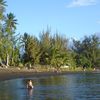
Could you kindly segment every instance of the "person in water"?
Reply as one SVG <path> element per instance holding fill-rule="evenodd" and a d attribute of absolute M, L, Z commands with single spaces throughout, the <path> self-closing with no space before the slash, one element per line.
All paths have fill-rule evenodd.
<path fill-rule="evenodd" d="M 33 87 L 33 84 L 31 80 L 29 80 L 27 84 L 27 88 L 30 89 L 34 88 Z"/>

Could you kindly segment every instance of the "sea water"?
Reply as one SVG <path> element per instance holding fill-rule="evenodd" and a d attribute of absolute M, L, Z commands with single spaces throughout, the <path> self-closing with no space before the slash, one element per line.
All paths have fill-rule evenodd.
<path fill-rule="evenodd" d="M 76 73 L 72 74 L 72 73 L 70 74 L 54 76 L 49 76 L 35 77 L 23 78 L 10 80 L 2 81 L 0 83 L 0 100 L 100 100 L 100 73 Z M 28 90 L 26 87 L 27 81 L 31 79 L 35 88 Z"/>

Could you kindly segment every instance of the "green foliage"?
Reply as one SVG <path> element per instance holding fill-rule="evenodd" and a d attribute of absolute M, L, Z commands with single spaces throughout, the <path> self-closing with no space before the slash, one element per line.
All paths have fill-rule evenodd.
<path fill-rule="evenodd" d="M 80 66 L 87 65 L 87 67 L 91 67 L 98 66 L 100 65 L 99 58 L 100 60 L 100 38 L 99 38 L 94 35 L 93 35 L 89 37 L 87 37 L 85 36 L 83 41 L 77 41 L 73 40 L 74 47 L 73 48 L 73 49 L 76 54 L 75 58 L 76 60 L 77 66 Z"/>
<path fill-rule="evenodd" d="M 19 68 L 23 68 L 24 67 L 22 63 L 20 62 L 18 65 Z"/>
<path fill-rule="evenodd" d="M 16 21 L 14 14 L 12 13 L 8 13 L 10 14 L 4 15 L 4 14 L 6 3 L 4 0 L 0 0 L 0 23 L 1 21 L 0 26 L 0 58 L 2 62 L 5 62 L 6 66 L 12 65 L 16 65 L 15 64 L 19 58 L 18 55 L 19 57 L 19 51 L 18 53 L 19 49 L 17 47 L 16 43 L 18 42 L 15 40 L 15 36 L 14 36 L 16 28 L 17 20 Z"/>
<path fill-rule="evenodd" d="M 2 0 L 0 0 L 0 20 L 4 21 L 2 20 L 4 20 L 4 16 L 5 8 L 7 5 L 6 6 L 6 1 Z"/>
<path fill-rule="evenodd" d="M 100 38 L 94 35 L 87 37 L 86 35 L 82 41 L 79 41 L 73 40 L 73 46 L 72 51 L 68 46 L 69 43 L 67 38 L 59 35 L 59 33 L 54 34 L 54 36 L 51 36 L 51 32 L 47 27 L 47 31 L 43 31 L 40 35 L 40 37 L 39 39 L 34 36 L 29 35 L 28 33 L 24 33 L 24 35 L 23 36 L 19 36 L 15 34 L 16 32 L 17 19 L 15 17 L 13 13 L 10 13 L 6 15 L 4 15 L 6 4 L 7 3 L 3 0 L 0 0 L 0 63 L 5 64 L 8 66 L 18 66 L 16 65 L 23 67 L 23 65 L 27 64 L 32 65 L 44 65 L 48 66 L 49 65 L 54 67 L 59 68 L 64 65 L 68 65 L 69 66 L 73 69 L 77 66 L 81 66 L 85 65 L 89 67 L 100 67 Z"/>
<path fill-rule="evenodd" d="M 71 56 L 71 51 L 69 51 L 68 46 L 68 40 L 66 38 L 59 35 L 58 34 L 57 32 L 52 38 L 50 35 L 50 31 L 46 30 L 48 31 L 42 33 L 42 35 L 40 39 L 41 47 L 41 58 L 40 60 L 41 64 L 47 65 L 51 65 L 51 66 L 59 68 L 63 65 L 68 65 L 72 66 L 74 63 L 73 64 L 74 60 L 72 61 L 73 58 Z"/>
<path fill-rule="evenodd" d="M 41 53 L 40 58 L 40 64 L 42 64 L 46 65 L 50 64 L 50 57 L 51 49 L 50 51 L 51 46 L 51 42 L 50 31 L 48 30 L 45 32 L 41 33 L 40 38 L 40 55 Z"/>
<path fill-rule="evenodd" d="M 23 57 L 24 63 L 31 62 L 33 65 L 39 63 L 39 54 L 40 56 L 39 52 L 40 52 L 39 42 L 37 38 L 29 35 L 28 35 L 26 32 L 22 38 L 22 42 L 24 47 L 25 53 L 24 52 Z"/>

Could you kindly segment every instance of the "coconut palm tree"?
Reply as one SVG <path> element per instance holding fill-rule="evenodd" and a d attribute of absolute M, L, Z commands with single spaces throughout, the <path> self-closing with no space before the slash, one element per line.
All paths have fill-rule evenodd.
<path fill-rule="evenodd" d="M 12 35 L 14 32 L 16 28 L 17 20 L 16 18 L 15 20 L 15 17 L 13 13 L 9 13 L 9 15 L 8 13 L 5 21 L 5 25 L 6 31 L 7 33 Z"/>
<path fill-rule="evenodd" d="M 13 55 L 14 49 L 14 39 L 13 41 L 16 28 L 17 20 L 16 18 L 15 20 L 15 17 L 13 13 L 8 13 L 10 14 L 7 14 L 5 21 L 4 27 L 5 29 L 4 35 L 5 37 L 5 44 L 6 48 L 5 46 L 6 54 L 6 65 L 8 66 L 9 61 L 9 57 L 12 57 L 12 59 L 14 58 L 10 55 Z M 9 43 L 9 44 L 8 45 L 8 43 Z"/>

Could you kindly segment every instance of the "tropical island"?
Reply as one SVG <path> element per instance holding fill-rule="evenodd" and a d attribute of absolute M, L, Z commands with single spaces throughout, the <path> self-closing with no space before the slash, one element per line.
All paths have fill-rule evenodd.
<path fill-rule="evenodd" d="M 53 35 L 50 34 L 52 34 L 49 28 L 48 27 L 46 31 L 42 31 L 40 34 L 40 37 L 38 38 L 35 36 L 31 35 L 27 32 L 26 32 L 22 35 L 18 33 L 16 33 L 16 25 L 19 24 L 14 14 L 12 13 L 5 14 L 7 3 L 5 0 L 0 0 L 0 76 L 2 72 L 7 73 L 7 71 L 8 71 L 12 73 L 13 71 L 13 74 L 19 72 L 33 72 L 58 72 L 79 71 L 83 71 L 87 70 L 88 71 L 92 71 L 98 69 L 100 69 L 100 37 L 95 34 L 90 36 L 84 36 L 82 40 L 76 40 L 73 38 L 70 43 L 69 39 L 64 36 L 59 35 L 59 32 Z"/>

